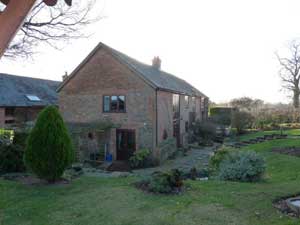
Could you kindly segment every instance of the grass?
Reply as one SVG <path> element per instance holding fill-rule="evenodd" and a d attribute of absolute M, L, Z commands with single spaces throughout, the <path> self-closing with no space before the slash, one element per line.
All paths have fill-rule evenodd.
<path fill-rule="evenodd" d="M 258 183 L 247 183 L 212 181 L 203 182 L 197 181 L 188 181 L 189 190 L 183 194 L 176 196 L 152 195 L 143 193 L 132 186 L 136 178 L 98 178 L 82 177 L 67 186 L 28 187 L 14 182 L 0 180 L 0 225 L 92 225 L 96 224 L 111 225 L 227 225 L 295 225 L 300 223 L 297 219 L 288 217 L 278 212 L 272 205 L 272 201 L 279 197 L 294 194 L 300 192 L 300 158 L 272 153 L 271 149 L 275 146 L 300 146 L 300 139 L 288 139 L 286 140 L 275 140 L 249 146 L 243 149 L 256 151 L 264 156 L 267 161 L 267 171 L 265 180 Z"/>
<path fill-rule="evenodd" d="M 282 132 L 279 130 L 274 130 L 270 131 L 264 131 L 252 132 L 245 135 L 238 136 L 227 140 L 225 141 L 245 141 L 256 138 L 257 137 L 263 137 L 265 135 L 275 134 L 279 134 Z M 300 135 L 300 129 L 289 129 L 287 130 L 283 130 L 283 134 L 286 134 L 290 136 L 293 135 Z"/>

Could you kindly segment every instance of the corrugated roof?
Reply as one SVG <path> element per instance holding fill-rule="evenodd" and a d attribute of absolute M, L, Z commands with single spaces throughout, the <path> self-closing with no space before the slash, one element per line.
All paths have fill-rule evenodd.
<path fill-rule="evenodd" d="M 100 42 L 98 45 L 87 57 L 73 72 L 58 89 L 59 90 L 74 76 L 75 76 L 78 70 L 84 66 L 84 64 L 88 62 L 90 58 L 92 58 L 97 51 L 102 47 L 112 53 L 115 58 L 123 64 L 127 65 L 131 69 L 134 71 L 153 86 L 159 89 L 193 96 L 202 96 L 206 97 L 206 95 L 201 92 L 190 84 L 184 80 L 177 77 L 171 74 L 156 68 L 152 66 L 138 61 L 125 54 L 118 51 Z"/>
<path fill-rule="evenodd" d="M 0 106 L 11 106 L 20 107 L 39 106 L 54 105 L 58 105 L 58 96 L 56 90 L 61 82 L 56 81 L 40 79 L 13 75 L 0 73 Z M 26 95 L 33 95 L 38 97 L 42 101 L 30 101 Z"/>

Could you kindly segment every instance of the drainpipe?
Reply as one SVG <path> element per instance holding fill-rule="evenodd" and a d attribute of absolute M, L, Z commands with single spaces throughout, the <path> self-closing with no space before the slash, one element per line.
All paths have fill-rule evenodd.
<path fill-rule="evenodd" d="M 158 89 L 156 87 L 155 91 L 156 105 L 156 147 L 158 147 L 158 100 L 157 93 Z"/>

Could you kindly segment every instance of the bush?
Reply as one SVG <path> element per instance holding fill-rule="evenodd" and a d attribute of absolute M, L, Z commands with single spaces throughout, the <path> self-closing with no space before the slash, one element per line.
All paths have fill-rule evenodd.
<path fill-rule="evenodd" d="M 218 177 L 222 180 L 237 181 L 248 182 L 252 182 L 260 180 L 265 171 L 266 167 L 265 160 L 261 156 L 254 152 L 250 151 L 241 151 L 237 152 L 233 152 L 228 155 L 220 164 Z"/>
<path fill-rule="evenodd" d="M 51 106 L 44 109 L 39 115 L 37 119 L 36 123 L 34 127 L 29 135 L 25 152 L 25 162 L 26 166 L 40 178 L 45 179 L 49 182 L 53 182 L 60 178 L 67 167 L 70 166 L 73 160 L 74 156 L 71 140 L 62 118 L 59 113 L 57 107 Z"/>
<path fill-rule="evenodd" d="M 142 168 L 146 167 L 149 159 L 150 153 L 151 152 L 147 149 L 142 149 L 140 150 L 135 152 L 134 154 L 129 160 L 131 168 Z"/>
<path fill-rule="evenodd" d="M 153 175 L 154 176 L 150 179 L 149 186 L 149 190 L 150 192 L 159 193 L 170 193 L 172 192 L 172 188 L 169 182 L 169 175 L 166 173 L 162 173 L 158 172 Z"/>
<path fill-rule="evenodd" d="M 229 107 L 211 107 L 210 110 L 210 118 L 216 123 L 220 125 L 227 126 L 229 126 L 231 123 L 232 113 L 233 109 Z"/>
<path fill-rule="evenodd" d="M 149 190 L 150 192 L 159 193 L 171 193 L 178 190 L 179 189 L 183 186 L 183 183 L 180 170 L 175 169 L 168 172 L 155 172 L 152 176 L 150 180 L 149 186 Z"/>
<path fill-rule="evenodd" d="M 82 175 L 84 172 L 82 167 L 78 165 L 73 165 L 72 167 L 67 169 L 67 170 L 64 171 L 63 178 L 65 178 L 67 180 L 72 180 Z"/>
<path fill-rule="evenodd" d="M 195 124 L 192 125 L 192 133 L 194 141 L 198 142 L 200 146 L 201 145 L 211 145 L 216 137 L 217 135 L 216 130 L 216 126 L 214 123 L 207 121 L 202 122 L 200 121 L 196 121 Z"/>
<path fill-rule="evenodd" d="M 150 178 L 145 178 L 136 184 L 137 187 L 149 192 L 156 193 L 161 193 L 165 194 L 176 193 L 180 191 L 183 185 L 182 176 L 181 172 L 179 170 L 175 169 L 168 172 L 162 172 L 158 171 L 153 173 Z"/>
<path fill-rule="evenodd" d="M 232 127 L 237 129 L 236 130 L 238 135 L 243 134 L 245 131 L 245 129 L 251 128 L 254 119 L 252 115 L 248 112 L 244 111 L 239 111 L 235 110 L 237 111 L 233 111 L 232 116 Z"/>
<path fill-rule="evenodd" d="M 189 178 L 193 180 L 197 180 L 195 179 L 198 178 L 198 173 L 197 168 L 194 167 L 190 169 L 189 174 Z"/>
<path fill-rule="evenodd" d="M 219 167 L 221 163 L 228 155 L 230 153 L 233 151 L 234 151 L 234 149 L 226 147 L 220 149 L 210 158 L 209 162 L 209 166 L 210 170 L 214 172 L 219 170 Z"/>
<path fill-rule="evenodd" d="M 25 148 L 26 144 L 26 141 L 28 137 L 28 133 L 24 132 L 21 132 L 15 131 L 13 137 L 13 144 L 18 145 L 24 148 Z"/>
<path fill-rule="evenodd" d="M 160 156 L 159 163 L 161 163 L 168 159 L 172 158 L 176 153 L 178 150 L 177 146 L 176 145 L 176 139 L 173 137 L 168 137 L 167 139 L 162 141 L 159 145 Z"/>
<path fill-rule="evenodd" d="M 7 173 L 24 172 L 25 170 L 25 166 L 23 160 L 24 153 L 24 149 L 21 146 L 17 145 L 12 144 L 8 145 L 0 145 L 0 173 Z"/>
<path fill-rule="evenodd" d="M 4 145 L 6 144 L 10 144 L 12 139 L 13 135 L 14 132 L 11 130 L 7 130 L 0 128 L 0 144 Z"/>

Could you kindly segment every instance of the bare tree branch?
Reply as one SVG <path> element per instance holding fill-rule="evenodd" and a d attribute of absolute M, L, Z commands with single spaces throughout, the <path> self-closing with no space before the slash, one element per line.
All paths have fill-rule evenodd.
<path fill-rule="evenodd" d="M 62 49 L 70 41 L 74 39 L 85 38 L 91 36 L 82 31 L 89 25 L 98 21 L 102 18 L 99 14 L 95 16 L 92 14 L 97 0 L 91 0 L 79 1 L 70 7 L 66 6 L 62 1 L 53 7 L 48 7 L 40 0 L 39 0 L 26 20 L 13 42 L 5 53 L 4 56 L 12 58 L 21 57 L 30 57 L 35 53 L 38 46 L 41 45 L 46 44 L 56 49 Z"/>

